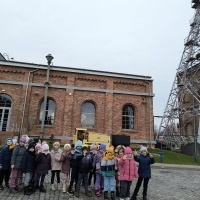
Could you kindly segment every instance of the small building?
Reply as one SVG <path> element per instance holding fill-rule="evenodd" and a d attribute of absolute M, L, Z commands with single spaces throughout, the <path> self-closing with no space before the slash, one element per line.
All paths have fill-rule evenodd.
<path fill-rule="evenodd" d="M 49 81 L 50 82 L 46 83 L 47 71 L 47 65 L 29 63 L 6 60 L 1 56 L 0 61 L 0 144 L 3 144 L 5 138 L 27 134 L 34 137 L 39 136 L 47 140 L 58 140 L 62 143 L 69 142 L 72 138 L 75 128 L 82 127 L 95 132 L 110 134 L 121 134 L 130 135 L 132 143 L 139 144 L 154 144 L 153 128 L 153 93 L 152 89 L 153 85 L 153 79 L 149 76 L 144 76 L 94 70 L 73 68 L 72 67 L 50 66 Z M 48 84 L 48 92 L 46 108 L 44 108 L 45 85 Z M 41 133 L 41 126 L 43 113 L 45 113 L 43 130 Z"/>

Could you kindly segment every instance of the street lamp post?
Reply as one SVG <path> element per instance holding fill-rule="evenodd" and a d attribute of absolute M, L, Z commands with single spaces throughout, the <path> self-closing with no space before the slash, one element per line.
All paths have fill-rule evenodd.
<path fill-rule="evenodd" d="M 49 83 L 49 79 L 50 67 L 51 61 L 52 61 L 54 57 L 50 54 L 49 53 L 46 57 L 48 65 L 47 69 L 46 80 L 44 84 L 45 88 L 44 100 L 43 107 L 42 117 L 41 126 L 40 135 L 40 139 L 43 139 L 44 135 L 44 126 L 46 111 L 47 102 L 48 94 L 48 89 L 50 84 Z"/>

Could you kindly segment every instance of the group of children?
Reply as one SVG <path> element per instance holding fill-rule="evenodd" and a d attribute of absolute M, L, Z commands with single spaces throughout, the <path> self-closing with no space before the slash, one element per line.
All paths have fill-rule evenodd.
<path fill-rule="evenodd" d="M 154 163 L 154 159 L 152 155 L 148 153 L 146 147 L 142 146 L 139 155 L 137 151 L 133 152 L 130 147 L 126 147 L 119 145 L 115 150 L 113 146 L 111 146 L 106 150 L 106 145 L 102 143 L 99 146 L 95 143 L 90 146 L 90 150 L 87 146 L 82 146 L 82 141 L 78 140 L 73 149 L 70 144 L 65 144 L 63 150 L 61 150 L 59 142 L 54 142 L 52 151 L 49 151 L 49 145 L 45 142 L 36 144 L 33 140 L 26 141 L 26 137 L 22 137 L 17 145 L 13 146 L 13 140 L 10 138 L 6 139 L 5 145 L 0 154 L 0 190 L 4 190 L 3 179 L 5 183 L 5 187 L 10 188 L 10 193 L 15 193 L 19 192 L 18 182 L 24 172 L 24 194 L 31 195 L 37 188 L 42 192 L 46 192 L 44 185 L 45 176 L 47 175 L 49 170 L 51 171 L 51 190 L 61 189 L 61 182 L 60 173 L 63 172 L 62 191 L 66 192 L 70 195 L 80 196 L 80 191 L 81 185 L 84 185 L 86 196 L 91 197 L 90 185 L 94 182 L 94 190 L 97 197 L 103 195 L 105 200 L 108 199 L 109 193 L 112 200 L 116 200 L 116 196 L 120 198 L 120 200 L 135 200 L 142 183 L 144 180 L 143 195 L 143 200 L 147 200 L 147 191 L 149 179 L 151 178 L 151 170 L 150 165 Z M 137 183 L 134 192 L 131 197 L 130 190 L 133 179 L 137 179 Z M 57 181 L 57 187 L 55 187 L 54 180 L 56 175 Z M 138 162 L 140 166 L 136 166 Z"/>

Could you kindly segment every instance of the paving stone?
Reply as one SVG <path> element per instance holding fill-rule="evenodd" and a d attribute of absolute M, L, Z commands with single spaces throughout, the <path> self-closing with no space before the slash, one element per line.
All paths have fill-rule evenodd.
<path fill-rule="evenodd" d="M 200 200 L 200 191 L 199 193 L 200 186 L 199 184 L 200 170 L 190 169 L 191 170 L 185 169 L 178 169 L 152 168 L 152 177 L 149 182 L 148 193 L 148 200 Z M 62 191 L 56 191 L 54 192 L 50 190 L 50 176 L 45 177 L 45 186 L 48 192 L 44 193 L 40 193 L 38 189 L 34 194 L 28 196 L 23 194 L 23 190 L 19 193 L 15 194 L 10 194 L 8 189 L 5 188 L 4 190 L 0 191 L 0 200 L 59 200 L 103 200 L 103 196 L 97 198 L 92 190 L 92 196 L 91 198 L 84 196 L 84 189 L 82 186 L 81 190 L 80 199 L 73 196 L 70 196 L 66 193 L 62 193 Z M 138 196 L 137 200 L 142 200 L 142 188 L 141 186 Z M 135 179 L 132 184 L 131 191 L 131 195 L 136 183 Z"/>

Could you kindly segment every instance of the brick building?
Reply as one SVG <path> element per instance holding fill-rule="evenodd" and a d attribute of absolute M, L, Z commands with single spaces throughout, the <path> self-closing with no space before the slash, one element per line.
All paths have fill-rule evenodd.
<path fill-rule="evenodd" d="M 56 140 L 61 140 L 61 143 L 71 140 L 75 128 L 80 127 L 84 127 L 96 132 L 111 134 L 122 134 L 131 135 L 131 143 L 146 144 L 152 144 L 154 139 L 153 132 L 153 97 L 152 86 L 153 80 L 148 76 L 143 76 L 119 73 L 74 68 L 55 66 L 51 66 L 49 80 L 47 106 L 45 110 L 44 128 L 43 137 L 48 140 L 52 134 Z M 41 125 L 44 101 L 45 84 L 47 73 L 47 65 L 42 65 L 5 60 L 1 55 L 0 60 L 0 138 L 1 145 L 6 136 L 19 136 L 26 134 L 33 136 L 39 136 L 41 133 Z"/>

